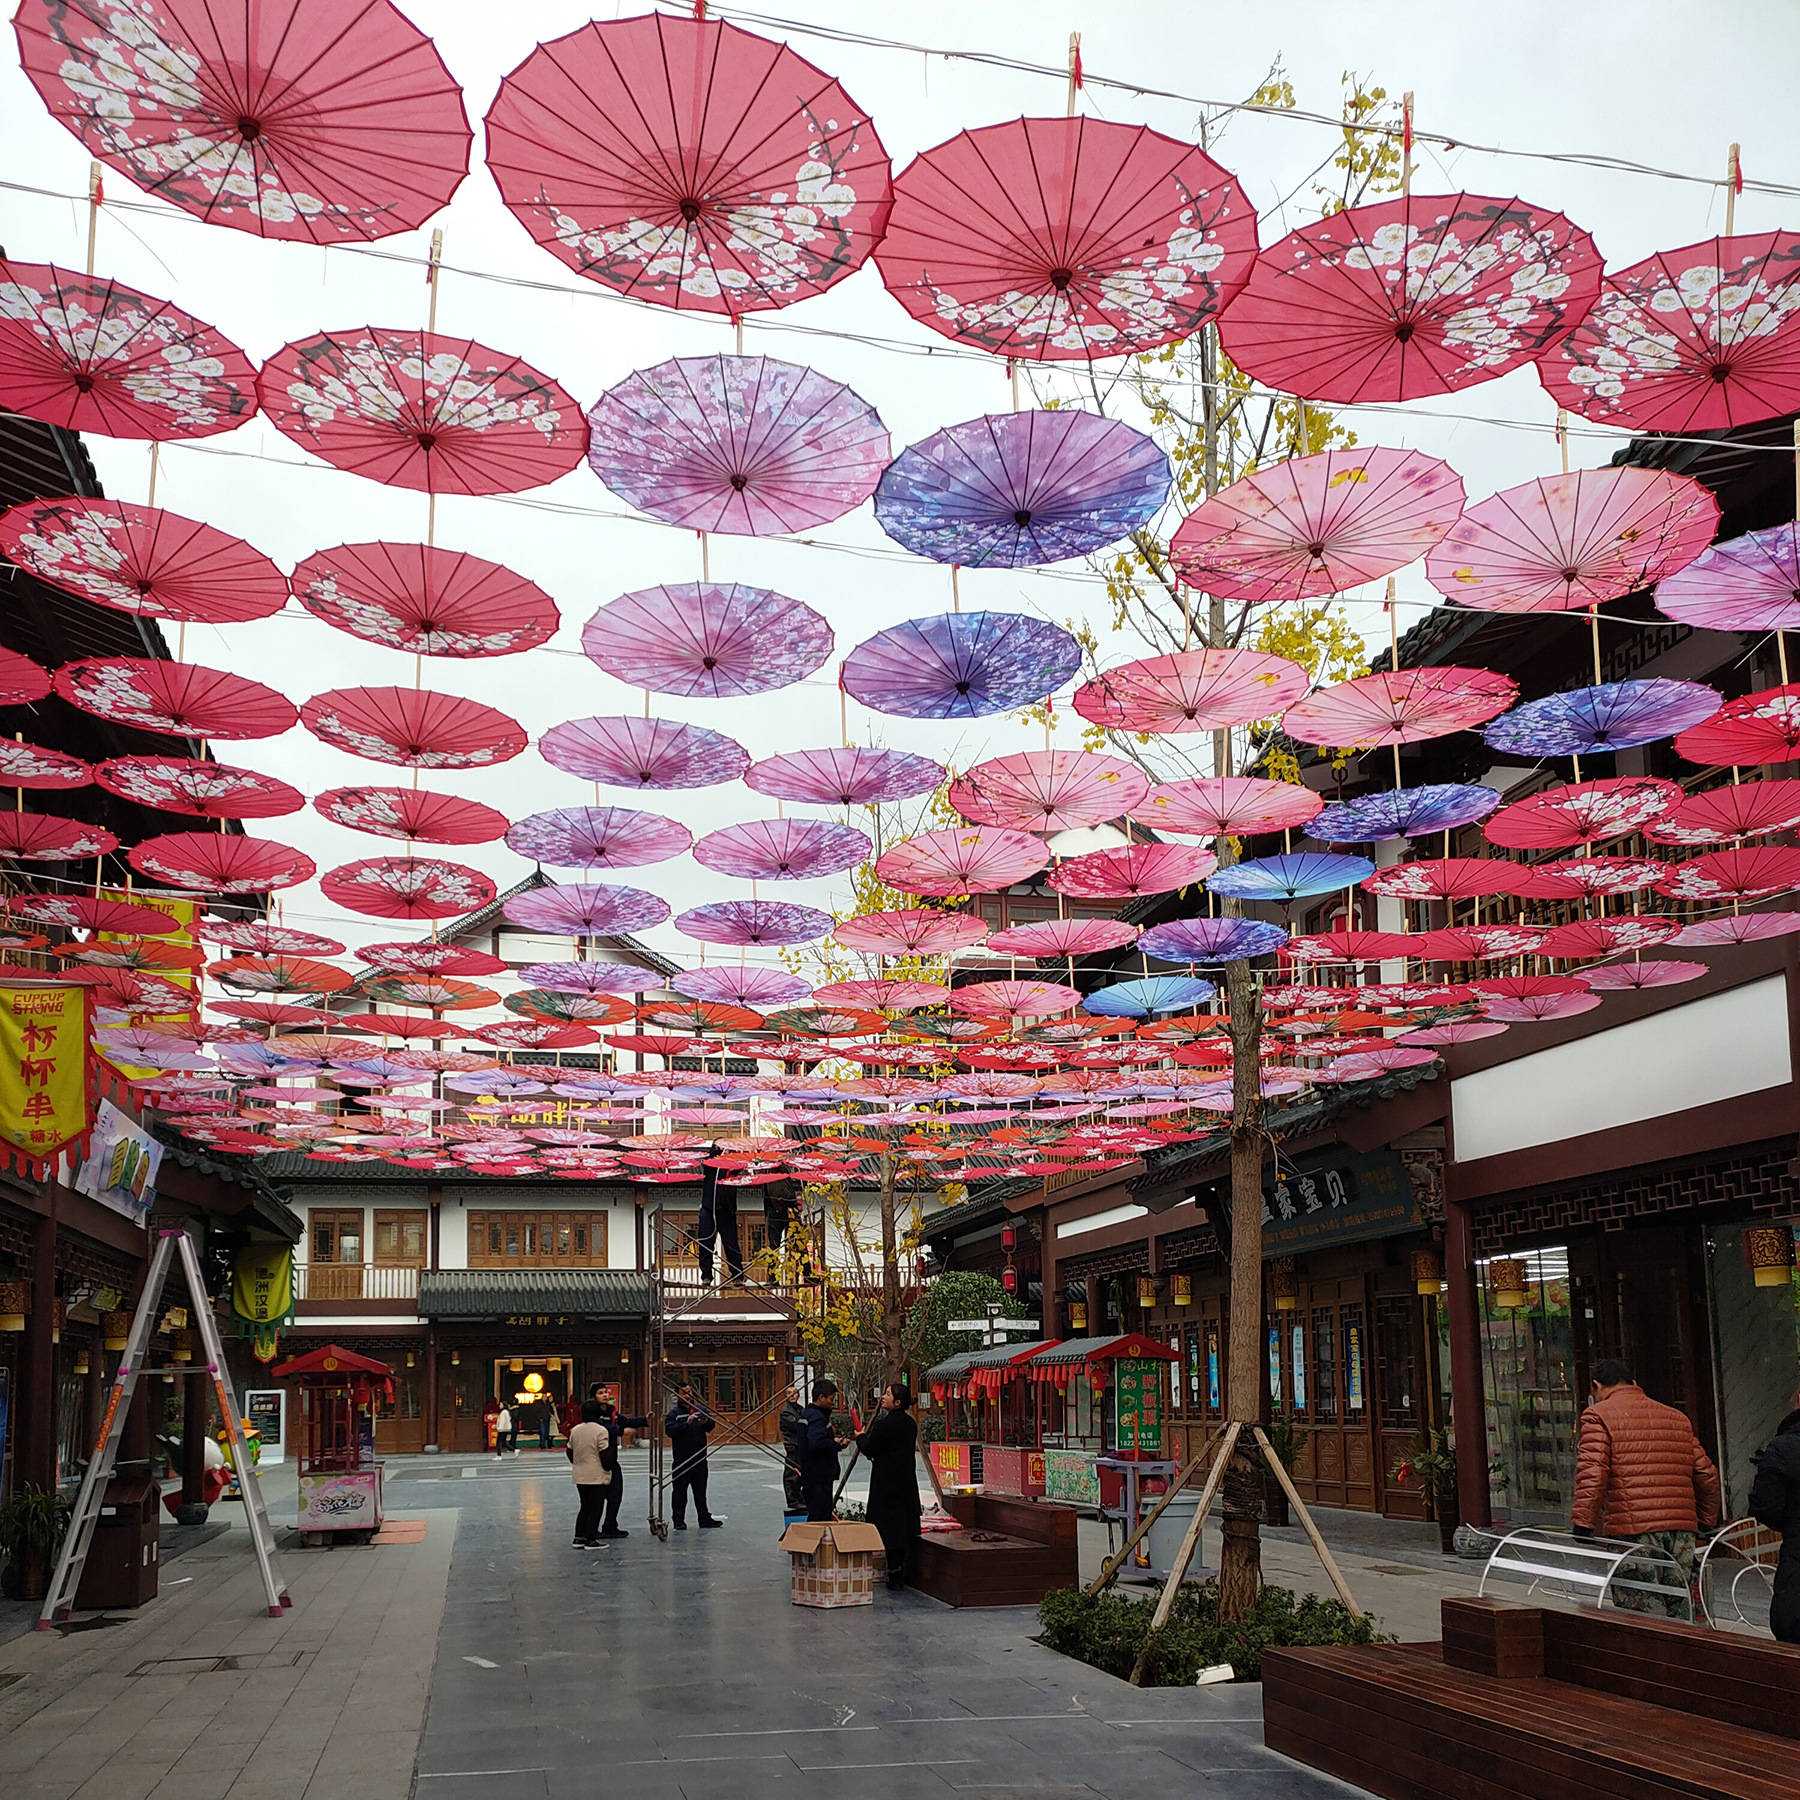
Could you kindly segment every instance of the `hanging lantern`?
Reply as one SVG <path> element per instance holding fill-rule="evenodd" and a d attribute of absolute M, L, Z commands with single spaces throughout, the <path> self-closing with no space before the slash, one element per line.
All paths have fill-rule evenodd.
<path fill-rule="evenodd" d="M 460 1366 L 461 1359 L 459 1349 L 453 1349 L 451 1353 L 450 1360 L 452 1366 Z"/>
<path fill-rule="evenodd" d="M 20 1280 L 0 1281 L 0 1332 L 19 1333 L 25 1329 L 26 1318 L 30 1310 L 30 1288 L 27 1282 Z"/>
<path fill-rule="evenodd" d="M 52 1343 L 60 1343 L 67 1320 L 68 1302 L 65 1298 L 57 1297 L 53 1303 Z"/>
<path fill-rule="evenodd" d="M 1176 1274 L 1170 1277 L 1170 1299 L 1175 1306 L 1184 1307 L 1191 1305 L 1193 1293 L 1192 1275 Z"/>
<path fill-rule="evenodd" d="M 1495 1307 L 1502 1310 L 1523 1310 L 1527 1305 L 1525 1264 L 1522 1259 L 1505 1258 L 1495 1260 L 1489 1264 L 1489 1275 Z"/>
<path fill-rule="evenodd" d="M 1780 1225 L 1747 1228 L 1743 1235 L 1743 1250 L 1746 1262 L 1753 1272 L 1754 1284 L 1760 1288 L 1784 1287 L 1791 1283 L 1795 1257 L 1795 1238 L 1792 1226 Z"/>
<path fill-rule="evenodd" d="M 1070 1330 L 1075 1333 L 1085 1333 L 1088 1328 L 1088 1308 L 1085 1300 L 1071 1300 L 1068 1304 Z"/>
<path fill-rule="evenodd" d="M 133 1315 L 124 1311 L 107 1311 L 102 1316 L 102 1330 L 103 1346 L 105 1350 L 122 1352 L 127 1348 Z"/>
<path fill-rule="evenodd" d="M 85 1347 L 76 1351 L 74 1356 L 73 1371 L 75 1375 L 84 1377 L 89 1374 L 91 1365 L 90 1353 Z"/>
<path fill-rule="evenodd" d="M 406 1354 L 406 1368 L 412 1368 L 415 1366 L 415 1354 L 409 1350 Z"/>
<path fill-rule="evenodd" d="M 1269 1286 L 1275 1310 L 1282 1312 L 1293 1312 L 1297 1306 L 1297 1277 L 1294 1258 L 1290 1257 L 1277 1257 L 1270 1263 Z"/>
<path fill-rule="evenodd" d="M 778 1359 L 776 1348 L 773 1344 L 766 1346 L 765 1359 L 767 1363 L 772 1364 L 776 1363 Z"/>
<path fill-rule="evenodd" d="M 1090 1386 L 1096 1397 L 1103 1395 L 1107 1386 L 1107 1376 L 1103 1366 L 1097 1366 L 1089 1370 L 1089 1376 Z"/>
<path fill-rule="evenodd" d="M 1017 1269 L 1007 1265 L 1001 1272 L 1001 1282 L 1004 1292 L 1012 1294 L 1017 1292 Z"/>
<path fill-rule="evenodd" d="M 630 1361 L 630 1352 L 628 1347 L 623 1347 L 620 1352 L 620 1361 L 621 1365 L 628 1365 Z"/>
<path fill-rule="evenodd" d="M 1140 1309 L 1147 1310 L 1154 1308 L 1158 1303 L 1157 1285 L 1153 1276 L 1139 1276 L 1137 1280 L 1137 1302 Z"/>
<path fill-rule="evenodd" d="M 1416 1293 L 1421 1296 L 1436 1296 L 1441 1289 L 1443 1278 L 1441 1258 L 1434 1249 L 1416 1249 L 1411 1253 L 1410 1266 Z"/>
<path fill-rule="evenodd" d="M 547 1358 L 546 1367 L 549 1372 L 560 1372 L 562 1359 L 558 1357 Z"/>
<path fill-rule="evenodd" d="M 509 1372 L 518 1373 L 523 1370 L 523 1358 L 515 1357 L 509 1360 Z"/>
<path fill-rule="evenodd" d="M 192 1333 L 184 1328 L 170 1332 L 170 1359 L 175 1362 L 186 1363 L 192 1359 Z"/>

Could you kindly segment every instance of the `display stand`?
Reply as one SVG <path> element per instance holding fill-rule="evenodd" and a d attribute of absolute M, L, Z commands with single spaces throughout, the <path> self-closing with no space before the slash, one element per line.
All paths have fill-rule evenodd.
<path fill-rule="evenodd" d="M 352 1537 L 366 1543 L 384 1522 L 383 1466 L 373 1453 L 374 1385 L 386 1382 L 391 1400 L 391 1371 L 388 1365 L 331 1343 L 272 1369 L 272 1378 L 298 1382 L 301 1392 L 298 1468 L 297 1527 L 304 1542 L 322 1544 Z"/>

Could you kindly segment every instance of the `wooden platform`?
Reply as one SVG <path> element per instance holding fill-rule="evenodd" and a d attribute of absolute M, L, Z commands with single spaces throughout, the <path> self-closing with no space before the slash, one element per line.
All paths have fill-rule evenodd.
<path fill-rule="evenodd" d="M 1035 1605 L 1053 1590 L 1077 1585 L 1076 1514 L 1069 1507 L 1041 1502 L 955 1494 L 946 1497 L 947 1508 L 965 1525 L 962 1532 L 925 1534 L 913 1558 L 912 1585 L 952 1606 Z"/>

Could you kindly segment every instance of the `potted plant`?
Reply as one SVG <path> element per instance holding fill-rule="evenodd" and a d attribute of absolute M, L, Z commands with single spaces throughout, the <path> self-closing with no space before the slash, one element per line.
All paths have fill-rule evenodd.
<path fill-rule="evenodd" d="M 52 1569 L 70 1518 L 71 1505 L 57 1494 L 27 1485 L 20 1488 L 0 1507 L 0 1549 L 7 1555 L 3 1587 L 8 1598 L 26 1601 L 41 1601 L 47 1593 Z"/>
<path fill-rule="evenodd" d="M 1291 1411 L 1284 1409 L 1272 1415 L 1265 1434 L 1280 1464 L 1291 1476 L 1297 1458 L 1311 1435 L 1297 1426 Z M 1287 1494 L 1272 1472 L 1264 1476 L 1264 1508 L 1266 1521 L 1270 1526 L 1285 1527 L 1291 1523 Z"/>
<path fill-rule="evenodd" d="M 1403 1483 L 1416 1481 L 1427 1496 L 1439 1526 L 1441 1547 L 1446 1555 L 1454 1554 L 1454 1533 L 1461 1522 L 1456 1451 L 1447 1432 L 1428 1427 L 1424 1434 L 1416 1439 L 1390 1472 L 1393 1480 Z"/>

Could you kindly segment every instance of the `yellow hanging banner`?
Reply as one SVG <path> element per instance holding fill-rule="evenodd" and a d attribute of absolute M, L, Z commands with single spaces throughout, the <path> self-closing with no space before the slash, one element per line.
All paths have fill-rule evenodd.
<path fill-rule="evenodd" d="M 239 1251 L 234 1266 L 233 1309 L 237 1316 L 258 1325 L 267 1325 L 285 1320 L 293 1309 L 293 1251 L 291 1247 L 252 1243 Z"/>
<path fill-rule="evenodd" d="M 68 985 L 36 985 L 0 983 L 0 1140 L 42 1166 L 89 1129 L 86 1071 L 86 994 L 82 988 Z"/>

